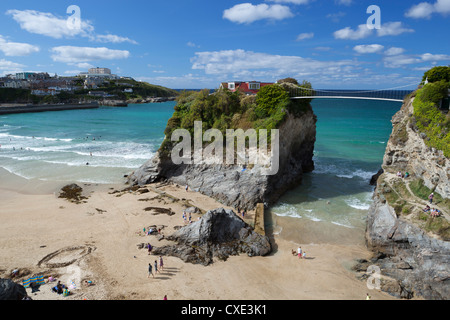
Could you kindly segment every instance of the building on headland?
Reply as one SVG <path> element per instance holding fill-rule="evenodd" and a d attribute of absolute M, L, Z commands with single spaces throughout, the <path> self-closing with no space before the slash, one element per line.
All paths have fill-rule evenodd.
<path fill-rule="evenodd" d="M 90 74 L 99 75 L 97 74 L 111 75 L 111 70 L 108 68 L 101 68 L 97 67 L 95 68 L 90 68 L 89 70 L 89 74 Z"/>
<path fill-rule="evenodd" d="M 31 72 L 19 72 L 21 73 L 16 73 L 14 77 L 17 80 L 26 80 L 30 81 L 37 80 L 43 80 L 50 79 L 50 75 L 48 73 L 44 72 L 37 73 Z"/>
<path fill-rule="evenodd" d="M 30 84 L 28 81 L 24 80 L 19 80 L 8 78 L 6 78 L 1 81 L 1 87 L 5 88 L 22 89 L 28 89 L 30 88 Z"/>
<path fill-rule="evenodd" d="M 90 68 L 87 72 L 83 72 L 79 73 L 79 76 L 83 78 L 92 78 L 111 79 L 118 79 L 120 78 L 116 75 L 111 73 L 111 70 L 108 68 L 103 68 L 98 67 L 94 68 Z"/>
<path fill-rule="evenodd" d="M 231 82 L 222 82 L 220 86 L 220 89 L 227 89 L 233 92 L 239 91 L 245 94 L 251 95 L 253 94 L 257 94 L 260 89 L 265 86 L 275 84 L 273 83 L 254 81 L 233 81 Z"/>

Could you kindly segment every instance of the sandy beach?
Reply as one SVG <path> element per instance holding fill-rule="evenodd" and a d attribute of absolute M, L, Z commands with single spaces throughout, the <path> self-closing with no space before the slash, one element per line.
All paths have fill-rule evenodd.
<path fill-rule="evenodd" d="M 356 244 L 346 243 L 330 244 L 326 242 L 315 244 L 305 238 L 305 243 L 299 243 L 276 234 L 273 235 L 273 252 L 265 257 L 232 256 L 226 261 L 215 261 L 211 266 L 193 265 L 174 257 L 163 257 L 165 268 L 148 279 L 148 264 L 160 258 L 149 254 L 146 249 L 139 249 L 138 245 L 149 243 L 155 247 L 170 243 L 164 239 L 159 241 L 157 235 L 143 235 L 143 228 L 155 225 L 161 229 L 161 234 L 170 236 L 176 226 L 183 226 L 185 222 L 182 217 L 185 201 L 205 211 L 224 206 L 214 200 L 193 191 L 186 192 L 182 186 L 156 184 L 149 186 L 147 193 L 131 191 L 121 192 L 126 186 L 112 186 L 79 184 L 88 198 L 78 204 L 58 197 L 60 184 L 40 182 L 40 188 L 36 187 L 37 183 L 14 176 L 5 171 L 1 171 L 0 196 L 0 246 L 1 250 L 0 277 L 8 278 L 12 270 L 19 269 L 18 275 L 14 280 L 19 282 L 34 275 L 52 276 L 69 286 L 73 280 L 76 287 L 68 298 L 50 291 L 56 283 L 42 285 L 37 292 L 27 291 L 33 300 L 53 300 L 62 299 L 85 300 L 138 299 L 162 300 L 165 295 L 171 300 L 325 300 L 345 299 L 350 300 L 364 300 L 368 292 L 374 300 L 391 300 L 392 296 L 377 290 L 369 290 L 365 281 L 358 280 L 355 272 L 349 270 L 358 258 L 369 258 L 371 254 L 360 240 Z M 171 216 L 147 211 L 148 207 L 170 208 L 175 214 Z M 307 259 L 301 260 L 291 254 L 299 245 L 307 254 Z M 84 280 L 91 280 L 94 284 L 86 287 L 82 284 Z M 192 214 L 192 220 L 196 221 L 202 214 Z M 250 212 L 247 217 L 250 221 L 254 213 Z"/>

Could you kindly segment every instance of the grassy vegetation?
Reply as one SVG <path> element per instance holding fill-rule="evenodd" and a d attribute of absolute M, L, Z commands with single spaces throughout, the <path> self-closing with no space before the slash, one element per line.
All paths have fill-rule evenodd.
<path fill-rule="evenodd" d="M 428 197 L 432 191 L 434 193 L 433 202 L 435 204 L 441 207 L 448 212 L 450 208 L 450 200 L 442 197 L 440 194 L 434 191 L 434 192 L 424 185 L 424 183 L 422 179 L 417 179 L 411 182 L 410 182 L 409 186 L 414 195 L 419 198 L 423 200 L 428 201 Z"/>
<path fill-rule="evenodd" d="M 428 71 L 430 75 L 428 78 L 436 81 L 430 82 L 417 91 L 415 99 L 413 103 L 415 122 L 418 130 L 426 135 L 425 142 L 428 146 L 442 151 L 446 157 L 450 157 L 450 115 L 447 110 L 440 110 L 438 105 L 442 99 L 448 97 L 448 90 L 450 86 L 448 78 L 448 74 L 450 74 L 450 67 L 439 67 L 439 72 L 430 73 L 434 68 Z"/>
<path fill-rule="evenodd" d="M 265 129 L 269 130 L 279 128 L 286 119 L 288 112 L 298 117 L 311 110 L 310 101 L 306 100 L 291 100 L 285 84 L 273 84 L 261 88 L 257 95 L 246 95 L 238 91 L 232 92 L 226 89 L 218 90 L 211 95 L 208 89 L 197 92 L 183 92 L 178 96 L 174 114 L 168 122 L 165 132 L 166 138 L 160 148 L 161 153 L 169 153 L 173 144 L 170 138 L 175 129 L 187 129 L 193 137 L 194 131 L 194 121 L 201 121 L 203 125 L 203 131 L 210 129 L 218 129 L 225 137 L 227 129 L 241 129 L 246 130 L 251 128 L 256 130 Z M 298 86 L 289 82 L 289 86 Z M 270 144 L 270 134 L 267 140 Z"/>
<path fill-rule="evenodd" d="M 121 79 L 119 80 L 111 80 L 107 82 L 102 86 L 95 89 L 80 89 L 75 92 L 75 94 L 80 95 L 87 95 L 89 91 L 103 91 L 109 94 L 114 95 L 118 99 L 122 100 L 137 99 L 144 99 L 148 97 L 173 97 L 178 95 L 179 93 L 175 90 L 147 83 L 129 79 Z M 126 88 L 133 88 L 133 93 L 127 93 L 122 91 Z"/>
<path fill-rule="evenodd" d="M 411 194 L 402 180 L 395 181 L 389 185 L 384 180 L 385 177 L 383 175 L 379 177 L 380 181 L 378 185 L 378 192 L 394 210 L 397 216 L 407 216 L 411 216 L 422 229 L 426 231 L 434 234 L 447 241 L 450 240 L 450 224 L 444 216 L 437 217 L 433 217 L 422 211 L 422 208 L 412 203 L 413 195 L 423 200 L 427 200 L 431 190 L 424 185 L 422 180 L 418 179 L 410 182 L 410 188 L 413 194 Z M 448 212 L 450 205 L 450 201 L 447 199 L 443 199 L 438 193 L 434 192 L 434 196 L 433 203 L 434 203 L 447 212 Z"/>

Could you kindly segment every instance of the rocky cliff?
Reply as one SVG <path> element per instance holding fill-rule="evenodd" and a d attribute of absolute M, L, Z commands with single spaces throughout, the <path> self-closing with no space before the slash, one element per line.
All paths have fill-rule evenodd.
<path fill-rule="evenodd" d="M 413 108 L 412 103 L 414 96 L 406 99 L 401 109 L 392 119 L 393 129 L 386 150 L 383 162 L 383 172 L 377 180 L 373 203 L 370 208 L 367 219 L 366 236 L 367 247 L 377 253 L 372 261 L 362 261 L 358 268 L 366 269 L 369 265 L 377 265 L 381 271 L 381 288 L 395 296 L 404 298 L 421 297 L 428 299 L 450 299 L 450 251 L 448 213 L 449 182 L 450 162 L 441 151 L 427 147 L 424 140 L 425 136 L 418 131 L 414 124 Z M 434 217 L 422 210 L 427 204 L 427 196 L 433 190 L 435 194 L 435 201 L 430 206 L 441 209 L 441 216 Z M 397 176 L 398 172 L 410 174 L 406 178 Z"/>
<path fill-rule="evenodd" d="M 316 117 L 311 109 L 300 116 L 295 116 L 288 114 L 287 118 L 279 129 L 279 169 L 276 175 L 262 175 L 260 165 L 248 166 L 244 171 L 242 165 L 213 165 L 207 164 L 175 165 L 169 157 L 163 155 L 159 152 L 151 159 L 128 177 L 128 183 L 143 185 L 162 180 L 182 185 L 188 185 L 191 189 L 216 199 L 225 205 L 243 209 L 253 209 L 257 203 L 272 204 L 287 190 L 294 185 L 300 183 L 304 172 L 309 172 L 314 169 L 313 154 L 316 135 Z"/>

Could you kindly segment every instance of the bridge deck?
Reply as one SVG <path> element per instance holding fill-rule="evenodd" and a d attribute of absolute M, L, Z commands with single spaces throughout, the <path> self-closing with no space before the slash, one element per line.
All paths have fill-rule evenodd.
<path fill-rule="evenodd" d="M 364 97 L 341 96 L 340 96 L 302 96 L 298 97 L 291 97 L 291 99 L 318 99 L 316 98 L 325 99 L 353 99 L 372 100 L 393 101 L 396 102 L 403 102 L 403 99 L 396 99 L 384 98 Z"/>

